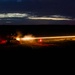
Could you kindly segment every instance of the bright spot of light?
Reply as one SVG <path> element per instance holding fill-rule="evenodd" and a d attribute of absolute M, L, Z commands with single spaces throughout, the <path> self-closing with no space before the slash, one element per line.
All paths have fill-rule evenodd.
<path fill-rule="evenodd" d="M 42 39 L 40 39 L 39 42 L 42 42 Z"/>
<path fill-rule="evenodd" d="M 16 40 L 19 41 L 20 41 L 20 38 L 17 37 Z"/>

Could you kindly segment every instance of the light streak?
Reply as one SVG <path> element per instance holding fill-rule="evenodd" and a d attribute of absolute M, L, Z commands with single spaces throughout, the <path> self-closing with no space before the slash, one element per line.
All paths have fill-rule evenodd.
<path fill-rule="evenodd" d="M 37 15 L 33 15 L 26 13 L 0 13 L 0 19 L 6 18 L 23 18 L 33 20 L 75 20 L 75 19 L 70 17 L 58 15 L 54 15 L 46 16 L 38 17 Z M 9 20 L 10 20 L 11 19 L 9 19 Z"/>
<path fill-rule="evenodd" d="M 27 17 L 29 15 L 25 13 L 2 13 L 4 14 L 0 14 L 0 18 L 11 18 L 16 17 L 14 18 L 18 17 L 16 18 L 21 17 L 19 18 Z"/>
<path fill-rule="evenodd" d="M 37 37 L 33 39 L 41 39 L 39 38 L 46 39 L 56 39 L 67 38 L 75 38 L 75 36 L 55 36 L 51 37 Z"/>
<path fill-rule="evenodd" d="M 72 40 L 75 41 L 75 36 L 58 36 L 44 37 L 34 37 L 31 35 L 27 35 L 23 37 L 17 37 L 16 40 L 20 42 L 21 45 L 34 46 L 51 46 L 51 43 L 57 42 L 61 42 L 66 40 L 70 41 L 68 40 Z M 53 43 L 53 45 L 54 45 L 54 44 Z"/>
<path fill-rule="evenodd" d="M 39 38 L 44 39 L 73 39 L 74 38 L 75 40 L 75 36 L 55 36 L 51 37 L 24 37 L 19 39 L 25 41 L 26 40 L 32 40 L 41 39 Z M 16 38 L 18 39 L 20 38 Z"/>
<path fill-rule="evenodd" d="M 73 20 L 68 18 L 64 18 L 60 17 L 62 18 L 57 17 L 53 18 L 54 17 L 28 17 L 29 19 L 38 20 Z"/>

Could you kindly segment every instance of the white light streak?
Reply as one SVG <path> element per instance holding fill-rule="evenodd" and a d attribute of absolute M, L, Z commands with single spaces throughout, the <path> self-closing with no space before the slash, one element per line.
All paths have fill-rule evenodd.
<path fill-rule="evenodd" d="M 28 17 L 29 19 L 36 20 L 72 20 L 72 19 L 60 17 L 61 18 L 57 17 L 53 18 L 54 17 Z"/>
<path fill-rule="evenodd" d="M 27 14 L 23 13 L 25 14 L 17 13 L 3 13 L 5 14 L 0 14 L 0 18 L 9 18 L 18 17 L 16 18 L 21 17 L 22 18 L 23 17 L 27 17 L 29 15 Z"/>

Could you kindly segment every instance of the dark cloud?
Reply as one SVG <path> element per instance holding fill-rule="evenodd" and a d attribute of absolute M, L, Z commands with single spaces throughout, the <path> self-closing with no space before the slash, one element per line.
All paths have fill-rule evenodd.
<path fill-rule="evenodd" d="M 58 14 L 62 15 L 60 14 L 65 15 L 69 15 L 75 17 L 75 9 L 74 11 L 75 7 L 75 1 L 74 0 L 70 1 L 72 0 L 23 0 L 23 2 L 18 4 L 16 3 L 11 3 L 7 4 L 9 3 L 5 4 L 7 3 L 3 4 L 0 4 L 0 11 L 3 10 L 7 11 L 5 10 L 10 11 L 16 11 L 20 12 L 18 11 L 23 12 L 27 12 L 25 11 L 31 12 L 35 12 L 33 13 L 37 12 L 37 14 L 42 15 L 48 15 L 52 14 L 50 15 L 54 14 Z"/>
<path fill-rule="evenodd" d="M 22 2 L 15 2 L 18 0 L 7 0 L 8 1 L 4 3 L 1 3 L 1 1 L 4 1 L 2 0 L 0 0 L 0 9 L 0 13 L 10 12 L 14 13 L 12 12 L 18 12 L 23 13 L 21 12 L 25 13 L 29 13 L 29 11 L 32 15 L 43 16 L 58 15 L 65 16 L 69 16 L 73 18 L 75 18 L 75 0 L 22 0 Z M 5 2 L 6 0 L 4 0 Z"/>

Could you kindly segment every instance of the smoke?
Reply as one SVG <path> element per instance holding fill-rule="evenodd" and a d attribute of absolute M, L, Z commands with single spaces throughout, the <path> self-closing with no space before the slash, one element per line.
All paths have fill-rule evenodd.
<path fill-rule="evenodd" d="M 16 32 L 16 37 L 20 38 L 21 36 L 22 38 L 22 33 L 19 31 Z"/>

